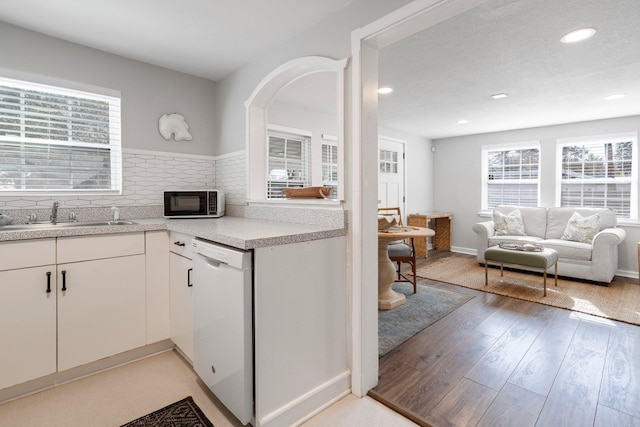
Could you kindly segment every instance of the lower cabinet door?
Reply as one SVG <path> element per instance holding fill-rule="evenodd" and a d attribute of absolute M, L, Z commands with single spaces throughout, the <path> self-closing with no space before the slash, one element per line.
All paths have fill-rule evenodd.
<path fill-rule="evenodd" d="M 0 362 L 0 389 L 14 385 L 46 375 L 54 373 L 56 369 L 56 270 L 55 265 L 4 271 L 0 271 L 0 335 L 1 339 Z"/>
<path fill-rule="evenodd" d="M 194 317 L 193 288 L 191 285 L 192 275 L 192 260 L 174 253 L 170 253 L 170 288 L 171 292 L 170 307 L 170 327 L 171 339 L 187 358 L 193 361 L 194 355 Z"/>
<path fill-rule="evenodd" d="M 145 345 L 146 337 L 145 255 L 130 256 L 58 265 L 58 370 L 62 371 Z"/>

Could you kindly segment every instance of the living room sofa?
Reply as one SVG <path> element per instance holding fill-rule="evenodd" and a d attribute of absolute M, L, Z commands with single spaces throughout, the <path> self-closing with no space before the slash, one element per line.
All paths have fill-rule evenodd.
<path fill-rule="evenodd" d="M 626 236 L 625 231 L 617 226 L 616 215 L 608 208 L 554 208 L 499 205 L 493 210 L 493 220 L 474 224 L 473 229 L 477 235 L 477 257 L 478 263 L 485 265 L 484 253 L 486 249 L 504 242 L 522 244 L 531 243 L 558 250 L 558 275 L 608 284 L 612 281 L 618 266 L 618 246 Z"/>

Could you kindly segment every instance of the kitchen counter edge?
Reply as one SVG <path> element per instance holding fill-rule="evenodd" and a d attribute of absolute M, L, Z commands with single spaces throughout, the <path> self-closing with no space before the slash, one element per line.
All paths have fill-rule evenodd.
<path fill-rule="evenodd" d="M 314 225 L 289 223 L 233 217 L 207 219 L 166 219 L 162 218 L 144 219 L 133 219 L 136 224 L 126 225 L 104 226 L 95 226 L 25 230 L 3 230 L 0 226 L 0 242 L 75 236 L 84 236 L 164 230 L 174 231 L 191 235 L 200 238 L 244 250 L 324 239 L 346 235 L 346 229 Z"/>

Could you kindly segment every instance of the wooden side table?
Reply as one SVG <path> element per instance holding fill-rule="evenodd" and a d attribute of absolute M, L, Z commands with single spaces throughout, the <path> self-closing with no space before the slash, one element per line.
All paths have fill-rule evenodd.
<path fill-rule="evenodd" d="M 452 214 L 448 213 L 419 213 L 417 214 L 410 214 L 408 220 L 408 225 L 412 226 L 432 228 L 435 232 L 433 240 L 434 249 L 451 251 L 451 226 Z M 428 257 L 428 240 L 425 236 L 421 238 L 414 238 L 416 249 L 416 256 Z"/>

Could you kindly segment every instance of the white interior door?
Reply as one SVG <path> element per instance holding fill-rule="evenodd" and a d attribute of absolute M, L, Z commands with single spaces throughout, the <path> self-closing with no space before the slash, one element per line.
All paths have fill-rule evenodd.
<path fill-rule="evenodd" d="M 405 146 L 404 142 L 380 137 L 378 151 L 378 207 L 400 207 L 404 216 L 405 214 L 405 158 Z"/>

